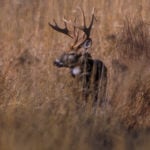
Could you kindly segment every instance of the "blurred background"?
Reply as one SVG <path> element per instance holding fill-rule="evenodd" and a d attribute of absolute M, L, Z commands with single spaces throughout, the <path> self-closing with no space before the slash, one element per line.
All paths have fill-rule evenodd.
<path fill-rule="evenodd" d="M 146 0 L 81 0 L 76 0 L 72 1 L 68 0 L 36 0 L 32 1 L 28 0 L 0 0 L 0 149 L 3 150 L 55 150 L 59 149 L 64 150 L 76 149 L 81 150 L 131 150 L 150 150 L 150 66 L 149 68 L 150 60 L 150 17 L 149 13 L 150 5 L 150 1 Z M 77 6 L 83 8 L 88 23 L 90 21 L 92 9 L 95 8 L 95 15 L 97 20 L 94 24 L 91 36 L 93 40 L 91 52 L 93 58 L 102 60 L 107 67 L 108 71 L 107 101 L 103 107 L 98 107 L 95 114 L 90 101 L 84 106 L 81 95 L 81 85 L 70 77 L 68 69 L 59 69 L 53 66 L 53 60 L 63 52 L 67 50 L 70 43 L 70 39 L 64 35 L 54 31 L 48 26 L 48 22 L 53 22 L 54 18 L 61 26 L 64 15 L 67 19 L 71 19 L 77 16 L 80 24 L 81 13 L 78 11 Z"/>

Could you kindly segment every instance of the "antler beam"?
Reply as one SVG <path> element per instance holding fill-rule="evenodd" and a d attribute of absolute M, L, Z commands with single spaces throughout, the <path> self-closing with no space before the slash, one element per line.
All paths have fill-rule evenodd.
<path fill-rule="evenodd" d="M 70 33 L 69 28 L 68 30 L 67 24 L 64 20 L 64 23 L 65 27 L 63 28 L 59 27 L 55 20 L 54 21 L 54 25 L 50 23 L 48 23 L 50 27 L 51 27 L 55 30 L 68 36 L 72 38 L 73 38 L 71 34 Z"/>

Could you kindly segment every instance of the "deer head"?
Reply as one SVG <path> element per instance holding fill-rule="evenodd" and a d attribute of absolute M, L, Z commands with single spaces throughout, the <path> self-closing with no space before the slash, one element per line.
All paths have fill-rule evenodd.
<path fill-rule="evenodd" d="M 93 9 L 91 21 L 90 20 L 89 26 L 86 25 L 86 21 L 84 12 L 80 7 L 81 14 L 82 12 L 83 22 L 81 26 L 78 26 L 76 23 L 76 17 L 73 22 L 71 21 L 67 21 L 67 20 L 63 18 L 64 26 L 62 29 L 55 21 L 55 19 L 53 24 L 49 23 L 49 26 L 54 30 L 58 32 L 62 33 L 66 35 L 73 40 L 73 42 L 70 47 L 69 50 L 70 51 L 65 52 L 58 58 L 54 61 L 54 65 L 58 67 L 67 67 L 71 68 L 71 71 L 72 75 L 76 75 L 80 74 L 83 70 L 82 64 L 84 63 L 85 59 L 85 58 L 90 60 L 91 59 L 91 55 L 87 52 L 88 48 L 90 48 L 92 44 L 92 40 L 90 37 L 91 31 L 95 17 L 94 14 L 94 9 Z M 72 30 L 69 30 L 68 26 L 69 24 L 72 28 Z M 79 51 L 82 49 L 84 51 Z"/>

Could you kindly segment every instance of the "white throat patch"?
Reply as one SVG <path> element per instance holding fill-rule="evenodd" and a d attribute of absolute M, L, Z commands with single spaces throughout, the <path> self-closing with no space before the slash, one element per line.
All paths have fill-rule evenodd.
<path fill-rule="evenodd" d="M 81 69 L 78 65 L 76 68 L 75 66 L 72 70 L 72 74 L 75 75 L 79 75 L 81 73 Z"/>

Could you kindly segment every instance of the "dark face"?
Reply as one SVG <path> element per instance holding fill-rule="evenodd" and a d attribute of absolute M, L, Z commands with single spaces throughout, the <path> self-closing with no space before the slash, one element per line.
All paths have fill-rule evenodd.
<path fill-rule="evenodd" d="M 84 42 L 82 44 L 80 48 L 83 48 L 85 50 L 82 55 L 81 53 L 80 53 L 75 50 L 69 51 L 70 52 L 65 52 L 58 58 L 54 61 L 54 65 L 58 67 L 68 67 L 70 68 L 78 65 L 79 63 L 80 58 L 85 56 L 83 55 L 86 54 L 91 55 L 85 51 L 87 50 L 87 49 L 91 47 L 92 41 L 93 40 L 89 39 Z"/>
<path fill-rule="evenodd" d="M 79 60 L 81 56 L 81 54 L 78 54 L 74 52 L 67 52 L 69 53 L 66 52 L 64 53 L 58 58 L 54 61 L 54 65 L 58 67 L 67 67 L 71 68 L 77 66 L 79 64 Z"/>
<path fill-rule="evenodd" d="M 78 76 L 82 74 L 85 67 L 85 62 L 87 65 L 86 64 L 87 69 L 85 70 L 89 71 L 88 67 L 92 68 L 91 67 L 92 64 L 93 66 L 92 61 L 93 63 L 91 55 L 89 53 L 85 53 L 83 54 L 72 51 L 73 52 L 68 52 L 68 53 L 66 52 L 64 53 L 58 58 L 54 61 L 54 65 L 58 67 L 65 67 L 70 68 L 70 71 L 71 75 L 75 77 L 76 76 Z"/>

